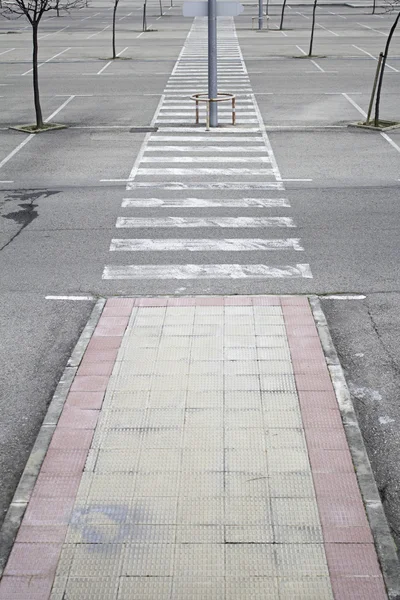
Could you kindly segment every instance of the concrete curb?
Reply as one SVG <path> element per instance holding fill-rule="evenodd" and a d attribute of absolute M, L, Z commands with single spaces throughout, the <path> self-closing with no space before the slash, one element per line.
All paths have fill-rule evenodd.
<path fill-rule="evenodd" d="M 95 328 L 98 322 L 105 304 L 105 299 L 98 299 L 89 318 L 69 359 L 62 376 L 57 386 L 33 447 L 6 515 L 0 531 L 0 578 L 1 578 L 31 495 L 52 438 L 53 434 L 78 367 Z"/>
<path fill-rule="evenodd" d="M 358 481 L 375 544 L 388 594 L 389 600 L 400 600 L 400 565 L 395 544 L 391 534 L 362 436 L 350 394 L 338 356 L 329 331 L 328 325 L 319 300 L 318 296 L 310 296 L 309 300 L 333 384 Z"/>

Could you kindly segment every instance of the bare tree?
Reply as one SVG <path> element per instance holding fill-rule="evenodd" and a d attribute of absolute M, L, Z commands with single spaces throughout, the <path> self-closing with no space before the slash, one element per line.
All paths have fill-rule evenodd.
<path fill-rule="evenodd" d="M 33 85 L 35 113 L 36 117 L 36 130 L 40 130 L 44 128 L 44 124 L 40 101 L 38 71 L 38 51 L 39 47 L 38 36 L 39 25 L 44 14 L 53 10 L 58 11 L 63 10 L 67 11 L 73 8 L 77 8 L 83 6 L 83 0 L 0 0 L 0 12 L 6 19 L 16 19 L 22 16 L 26 17 L 32 28 L 32 40 L 33 44 L 32 61 Z"/>
<path fill-rule="evenodd" d="M 283 0 L 281 15 L 280 25 L 279 30 L 282 30 L 283 26 L 284 14 L 287 0 Z"/>
<path fill-rule="evenodd" d="M 314 0 L 313 9 L 312 20 L 312 24 L 310 42 L 309 51 L 308 56 L 311 57 L 312 55 L 313 43 L 314 39 L 315 21 L 317 2 L 319 0 Z"/>
<path fill-rule="evenodd" d="M 114 0 L 113 16 L 112 31 L 112 49 L 113 55 L 112 53 L 112 58 L 115 59 L 117 58 L 116 51 L 116 15 L 117 9 L 119 2 L 119 0 Z"/>
<path fill-rule="evenodd" d="M 379 128 L 380 104 L 381 96 L 383 80 L 384 72 L 391 42 L 396 28 L 399 22 L 400 18 L 400 9 L 399 11 L 400 0 L 395 0 L 390 6 L 392 10 L 397 5 L 396 11 L 398 11 L 395 19 L 390 30 L 386 43 L 384 52 L 383 54 L 381 66 L 378 83 L 376 97 L 375 107 L 374 126 Z"/>

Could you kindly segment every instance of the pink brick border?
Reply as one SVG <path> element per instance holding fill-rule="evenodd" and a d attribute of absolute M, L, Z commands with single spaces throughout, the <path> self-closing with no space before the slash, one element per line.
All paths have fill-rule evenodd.
<path fill-rule="evenodd" d="M 348 446 L 336 398 L 312 313 L 307 300 L 298 305 L 282 298 L 282 307 L 297 388 L 319 512 L 328 566 L 335 600 L 351 600 L 359 598 L 363 600 L 388 600 L 374 544 Z"/>
<path fill-rule="evenodd" d="M 69 392 L 35 485 L 0 583 L 0 600 L 49 600 L 59 558 L 84 467 L 109 379 L 136 299 L 113 298 L 108 300 L 87 347 Z"/>

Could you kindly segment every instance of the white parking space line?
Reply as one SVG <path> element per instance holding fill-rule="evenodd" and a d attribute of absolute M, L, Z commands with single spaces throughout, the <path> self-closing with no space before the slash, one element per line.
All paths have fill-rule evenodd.
<path fill-rule="evenodd" d="M 367 113 L 346 93 L 342 93 L 343 97 L 345 97 L 348 101 L 351 105 L 352 104 L 355 109 L 365 118 L 367 117 Z"/>
<path fill-rule="evenodd" d="M 62 110 L 77 96 L 73 95 L 72 95 L 57 109 L 45 120 L 45 122 L 49 122 L 50 121 Z"/>
<path fill-rule="evenodd" d="M 69 25 L 57 31 L 43 35 L 43 36 L 38 37 L 38 40 L 41 40 L 51 36 L 58 35 L 56 34 L 60 33 L 70 27 Z"/>
<path fill-rule="evenodd" d="M 160 252 L 167 251 L 183 251 L 196 252 L 200 251 L 219 252 L 268 251 L 285 250 L 304 251 L 304 249 L 300 244 L 300 240 L 296 238 L 276 239 L 236 238 L 232 239 L 180 239 L 113 239 L 109 251 L 147 252 L 151 251 Z"/>
<path fill-rule="evenodd" d="M 108 66 L 114 62 L 115 61 L 111 60 L 96 74 L 98 75 L 102 74 Z M 129 47 L 127 47 L 122 50 L 122 51 L 117 54 L 117 57 L 121 56 Z"/>
<path fill-rule="evenodd" d="M 362 27 L 366 28 L 379 34 L 382 35 L 386 36 L 387 35 L 386 33 L 375 29 L 367 25 L 361 24 L 362 23 L 358 23 L 356 24 Z"/>
<path fill-rule="evenodd" d="M 38 68 L 39 68 L 45 64 L 50 62 L 54 59 L 68 51 L 71 50 L 71 47 L 69 47 L 56 54 L 42 63 L 38 64 Z M 29 74 L 32 73 L 33 69 L 32 68 L 27 71 L 21 74 L 21 76 L 24 76 Z"/>
<path fill-rule="evenodd" d="M 294 266 L 269 266 L 261 264 L 244 265 L 242 264 L 213 264 L 209 265 L 205 264 L 197 265 L 185 264 L 187 265 L 125 265 L 121 266 L 115 265 L 106 266 L 103 273 L 103 279 L 179 279 L 239 279 L 250 278 L 254 279 L 283 278 L 312 278 L 310 267 L 308 264 L 297 264 Z"/>
<path fill-rule="evenodd" d="M 347 94 L 343 93 L 342 94 L 358 111 L 365 119 L 367 117 L 367 113 Z M 392 139 L 389 135 L 384 132 L 379 132 L 379 133 L 393 148 L 399 152 L 400 152 L 400 148 Z"/>
<path fill-rule="evenodd" d="M 340 37 L 340 35 L 333 31 L 318 23 L 316 23 L 316 27 L 317 26 L 327 31 L 333 35 L 337 37 Z"/>
<path fill-rule="evenodd" d="M 0 169 L 12 159 L 28 142 L 34 138 L 36 134 L 29 134 L 18 146 L 3 159 L 0 163 Z M 62 110 L 75 96 L 70 96 L 64 103 L 45 120 L 46 124 L 48 122 Z"/>
<path fill-rule="evenodd" d="M 6 50 L 2 52 L 0 52 L 0 56 L 8 53 L 16 49 L 17 48 L 13 48 Z"/>
<path fill-rule="evenodd" d="M 371 57 L 373 60 L 378 61 L 378 58 L 373 55 L 367 51 L 358 46 L 354 44 L 352 46 L 365 54 Z M 390 69 L 396 72 L 400 72 L 397 69 L 391 66 L 386 62 L 385 66 Z"/>
<path fill-rule="evenodd" d="M 395 149 L 400 153 L 400 148 L 392 139 L 391 137 L 384 132 L 380 132 L 382 133 L 380 135 Z"/>
<path fill-rule="evenodd" d="M 101 30 L 97 32 L 92 34 L 85 39 L 90 39 L 100 34 L 111 27 L 111 25 L 108 25 Z"/>

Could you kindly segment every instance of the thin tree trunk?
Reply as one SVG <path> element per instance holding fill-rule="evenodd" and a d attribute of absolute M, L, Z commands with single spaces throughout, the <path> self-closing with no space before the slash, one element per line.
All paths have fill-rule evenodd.
<path fill-rule="evenodd" d="M 33 56 L 32 60 L 33 66 L 33 79 L 34 101 L 35 110 L 36 118 L 36 126 L 38 129 L 43 127 L 43 120 L 41 107 L 40 102 L 39 88 L 38 75 L 38 23 L 34 22 L 32 25 L 33 41 Z"/>
<path fill-rule="evenodd" d="M 372 14 L 375 14 L 376 6 L 376 0 L 373 0 L 373 5 Z"/>
<path fill-rule="evenodd" d="M 115 0 L 113 14 L 112 35 L 112 47 L 113 53 L 112 58 L 115 59 L 116 57 L 116 13 L 119 0 Z"/>
<path fill-rule="evenodd" d="M 374 126 L 377 127 L 379 126 L 379 118 L 380 106 L 381 94 L 383 79 L 384 72 L 387 58 L 389 51 L 390 44 L 395 30 L 399 21 L 400 17 L 400 10 L 391 28 L 387 39 L 383 57 L 382 62 L 378 85 L 377 90 L 375 108 Z"/>
<path fill-rule="evenodd" d="M 281 13 L 281 17 L 279 30 L 282 30 L 283 26 L 284 14 L 287 0 L 283 0 L 282 10 Z"/>
<path fill-rule="evenodd" d="M 310 42 L 309 51 L 308 56 L 311 57 L 312 55 L 313 44 L 314 38 L 315 23 L 315 19 L 317 3 L 318 0 L 314 0 L 313 10 L 312 23 L 311 35 Z"/>

